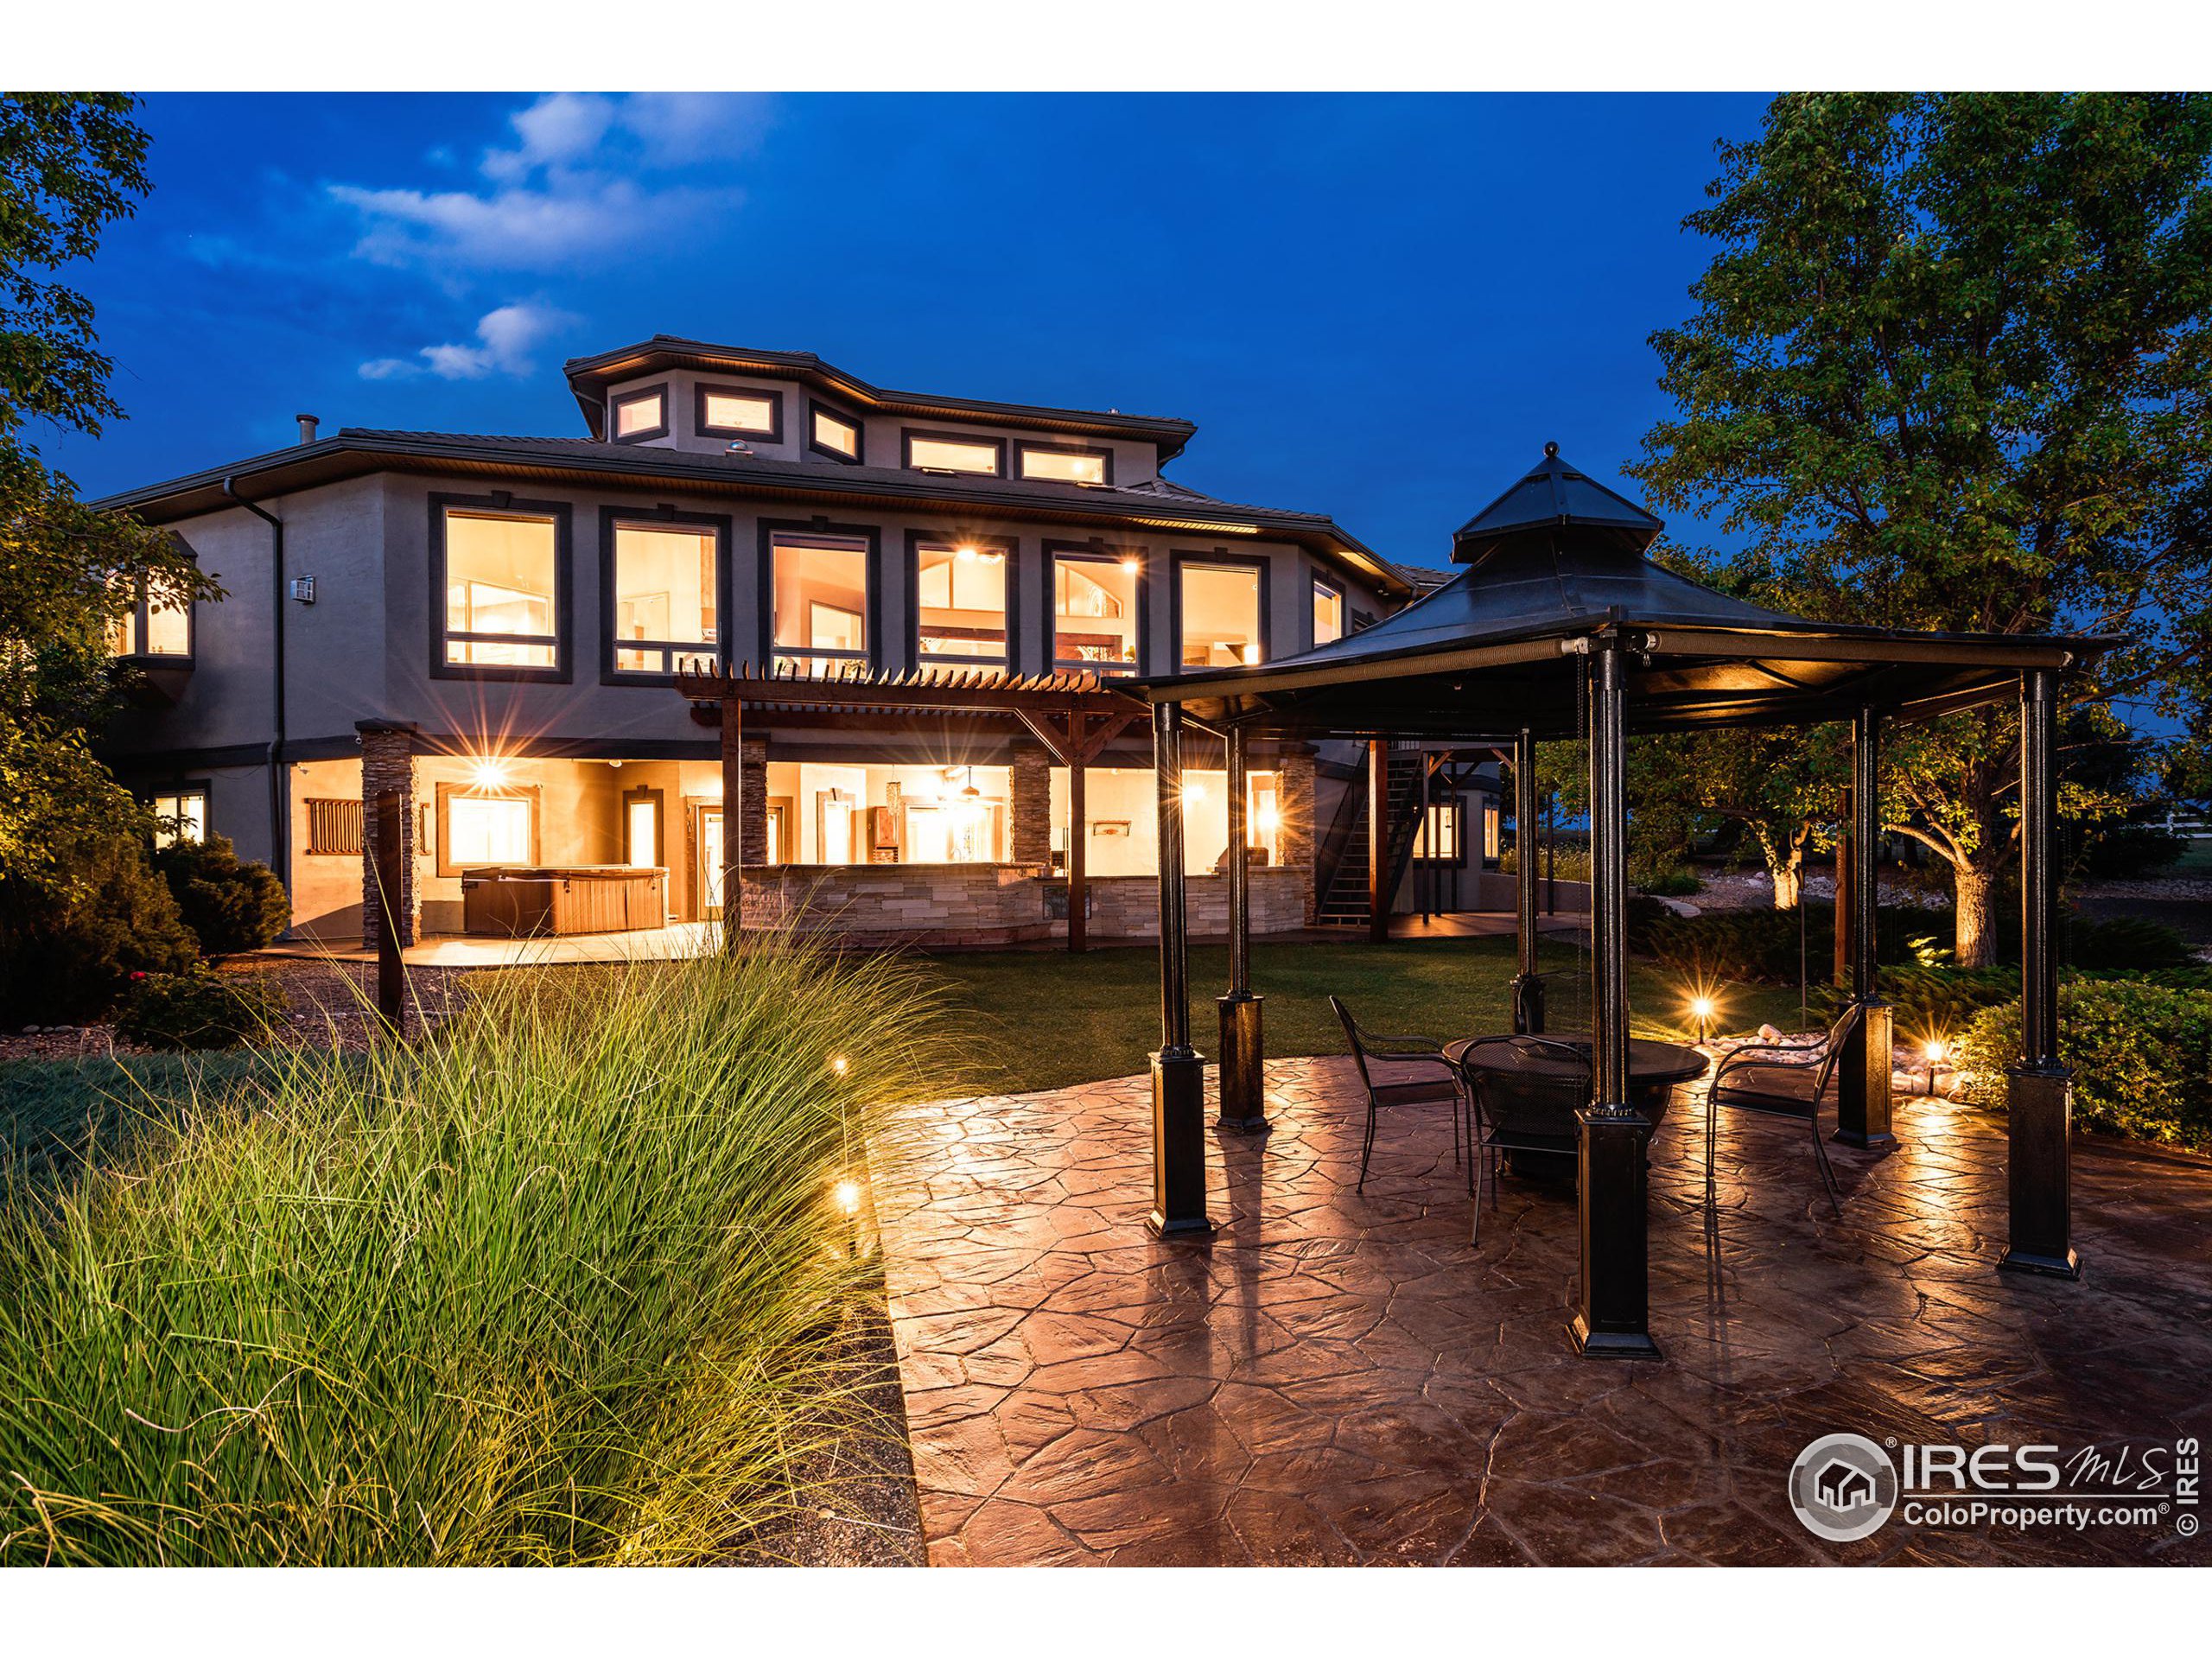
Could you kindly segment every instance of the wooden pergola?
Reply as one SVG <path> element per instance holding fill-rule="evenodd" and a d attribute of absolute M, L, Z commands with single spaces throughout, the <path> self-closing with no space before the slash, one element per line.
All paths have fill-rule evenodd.
<path fill-rule="evenodd" d="M 830 717 L 856 715 L 999 718 L 1020 723 L 1068 773 L 1071 828 L 1067 836 L 1068 950 L 1080 953 L 1088 948 L 1084 774 L 1110 743 L 1146 715 L 1146 703 L 1118 684 L 1088 671 L 1016 677 L 1000 671 L 921 669 L 883 675 L 856 664 L 848 671 L 820 675 L 740 664 L 730 669 L 695 669 L 678 675 L 677 690 L 693 703 L 695 717 L 719 728 L 726 819 L 724 846 L 725 937 L 739 935 L 744 839 L 738 823 L 743 795 L 743 747 L 745 709 Z"/>
<path fill-rule="evenodd" d="M 1656 1358 L 1648 1319 L 1645 1147 L 1653 1125 L 1630 1105 L 1626 969 L 1626 740 L 1630 734 L 1847 719 L 1854 729 L 1853 988 L 1862 1014 L 1842 1059 L 1838 1141 L 1865 1149 L 1892 1146 L 1891 1010 L 1879 999 L 1875 959 L 1878 744 L 1884 726 L 2017 696 L 2022 714 L 2023 1048 L 2009 1077 L 2011 1238 L 2000 1268 L 2075 1278 L 2069 1195 L 2069 1080 L 2058 1052 L 2053 757 L 2059 677 L 2112 642 L 2101 638 L 1923 632 L 1836 625 L 1772 611 L 1703 588 L 1645 556 L 1662 522 L 1567 463 L 1548 444 L 1543 461 L 1456 535 L 1453 559 L 1467 568 L 1446 585 L 1363 632 L 1266 665 L 1151 677 L 1137 683 L 1153 706 L 1160 828 L 1161 1047 L 1153 1058 L 1155 1164 L 1153 1229 L 1165 1236 L 1207 1235 L 1201 1058 L 1191 1044 L 1187 1008 L 1179 772 L 1185 718 L 1226 734 L 1234 770 L 1247 737 L 1468 740 L 1511 728 L 1520 823 L 1535 819 L 1535 744 L 1569 737 L 1586 743 L 1592 805 L 1592 1100 L 1579 1117 L 1580 1272 L 1573 1337 L 1585 1355 Z M 1518 867 L 1519 1006 L 1525 1017 L 1535 983 L 1536 861 L 1524 856 Z M 1231 1058 L 1225 998 L 1223 1078 L 1261 1063 L 1256 1020 Z M 1249 917 L 1232 906 L 1237 960 Z M 1243 863 L 1242 837 L 1231 832 L 1231 880 Z M 1231 991 L 1251 995 L 1240 968 Z"/>

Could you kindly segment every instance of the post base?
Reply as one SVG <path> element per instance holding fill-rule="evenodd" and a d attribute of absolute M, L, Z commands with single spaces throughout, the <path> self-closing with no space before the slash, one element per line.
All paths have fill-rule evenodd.
<path fill-rule="evenodd" d="M 2007 1113 L 2008 1247 L 1999 1264 L 2000 1269 L 2075 1280 L 2081 1277 L 2081 1261 L 2070 1244 L 2070 1135 L 2071 1073 L 2061 1065 L 2011 1067 L 2006 1073 Z"/>
<path fill-rule="evenodd" d="M 2062 1256 L 2044 1255 L 2010 1248 L 1998 1263 L 1999 1270 L 2079 1281 L 2082 1275 L 2079 1255 L 2069 1247 Z"/>
<path fill-rule="evenodd" d="M 1870 1134 L 1856 1130 L 1840 1128 L 1829 1136 L 1831 1142 L 1854 1148 L 1877 1151 L 1892 1149 L 1899 1143 L 1893 1133 Z"/>
<path fill-rule="evenodd" d="M 1838 1068 L 1837 1128 L 1831 1139 L 1838 1144 L 1865 1149 L 1887 1149 L 1897 1144 L 1892 1127 L 1892 1078 L 1893 1016 L 1890 1004 L 1866 1000 L 1860 1004 L 1860 1019 L 1847 1041 Z"/>
<path fill-rule="evenodd" d="M 1592 1332 L 1584 1315 L 1578 1313 L 1570 1323 L 1570 1332 L 1580 1356 L 1595 1359 L 1622 1359 L 1658 1361 L 1663 1357 L 1661 1350 L 1647 1332 Z"/>
<path fill-rule="evenodd" d="M 1205 1141 L 1204 1058 L 1197 1051 L 1187 1046 L 1160 1050 L 1151 1056 L 1154 1104 L 1154 1203 L 1146 1225 L 1159 1236 L 1206 1236 L 1214 1230 L 1205 1209 L 1206 1148 Z"/>
<path fill-rule="evenodd" d="M 1648 1330 L 1647 1153 L 1651 1122 L 1626 1105 L 1602 1104 L 1578 1112 L 1580 1265 L 1576 1307 L 1570 1329 L 1579 1353 L 1591 1358 L 1658 1358 L 1659 1351 Z"/>
<path fill-rule="evenodd" d="M 1218 1130 L 1249 1135 L 1266 1135 L 1271 1128 L 1265 1109 L 1262 997 L 1248 993 L 1225 995 L 1217 999 L 1220 1020 L 1219 1114 L 1213 1126 Z"/>

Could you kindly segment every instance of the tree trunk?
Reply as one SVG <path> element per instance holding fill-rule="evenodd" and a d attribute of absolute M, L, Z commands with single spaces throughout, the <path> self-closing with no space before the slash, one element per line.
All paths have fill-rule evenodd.
<path fill-rule="evenodd" d="M 1978 969 L 1993 965 L 1996 953 L 1995 932 L 1992 925 L 1992 902 L 1996 884 L 1996 872 L 1971 863 L 1954 864 L 1955 891 L 1955 960 L 1960 968 Z"/>
<path fill-rule="evenodd" d="M 1802 831 L 1786 838 L 1777 840 L 1763 831 L 1755 831 L 1773 885 L 1775 909 L 1793 910 L 1802 902 L 1806 836 Z"/>

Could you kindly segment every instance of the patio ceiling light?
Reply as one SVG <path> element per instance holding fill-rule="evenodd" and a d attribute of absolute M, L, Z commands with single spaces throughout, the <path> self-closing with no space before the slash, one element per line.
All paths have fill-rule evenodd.
<path fill-rule="evenodd" d="M 509 775 L 505 764 L 496 757 L 488 757 L 474 761 L 470 773 L 474 788 L 486 791 L 494 791 L 505 788 L 509 781 Z"/>

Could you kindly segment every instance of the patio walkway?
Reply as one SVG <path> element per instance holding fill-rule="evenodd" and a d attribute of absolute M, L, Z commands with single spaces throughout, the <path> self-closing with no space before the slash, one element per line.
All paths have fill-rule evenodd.
<path fill-rule="evenodd" d="M 1901 1149 L 1885 1160 L 1840 1152 L 1844 1218 L 1828 1212 L 1802 1129 L 1757 1118 L 1723 1128 L 1717 1255 L 1709 1254 L 1702 1198 L 1701 1109 L 1684 1090 L 1652 1150 L 1652 1328 L 1669 1359 L 1662 1365 L 1580 1361 L 1563 1330 L 1577 1258 L 1573 1197 L 1504 1177 L 1476 1253 L 1446 1123 L 1382 1132 L 1365 1196 L 1354 1193 L 1359 1117 L 1349 1062 L 1321 1058 L 1269 1066 L 1270 1138 L 1211 1137 L 1213 1243 L 1161 1245 L 1141 1224 L 1149 1200 L 1149 1087 L 1144 1079 L 916 1108 L 917 1163 L 877 1198 L 930 1560 L 936 1563 L 2096 1562 L 2212 1560 L 2203 1543 L 2163 1529 L 1944 1532 L 1897 1518 L 1861 1543 L 1823 1544 L 1789 1510 L 1784 1477 L 1810 1440 L 1839 1430 L 1910 1442 L 2147 1445 L 2212 1430 L 2212 1162 L 2095 1142 L 2077 1147 L 2076 1231 L 2089 1276 L 2079 1286 L 1993 1273 L 2003 1233 L 2002 1128 L 1940 1103 L 1900 1102 Z"/>

